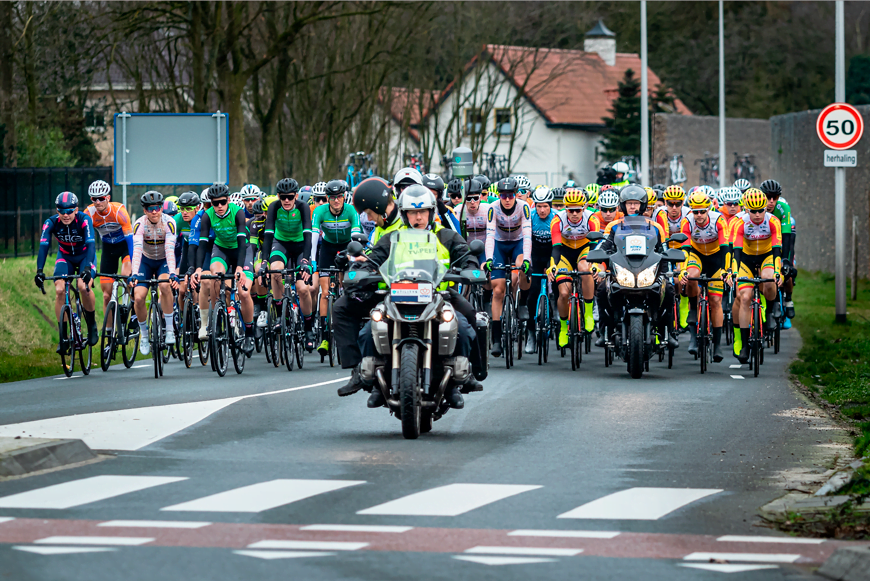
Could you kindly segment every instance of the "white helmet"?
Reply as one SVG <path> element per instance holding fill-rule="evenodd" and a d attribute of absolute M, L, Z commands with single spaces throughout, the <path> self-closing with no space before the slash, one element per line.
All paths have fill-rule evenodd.
<path fill-rule="evenodd" d="M 742 196 L 742 192 L 736 187 L 732 186 L 731 187 L 727 187 L 720 190 L 721 197 L 720 199 L 720 203 L 739 203 Z"/>
<path fill-rule="evenodd" d="M 402 219 L 406 226 L 410 225 L 405 212 L 412 210 L 429 209 L 429 217 L 428 224 L 431 225 L 434 221 L 436 202 L 435 196 L 427 187 L 420 185 L 411 185 L 404 190 L 399 201 L 399 211 Z"/>
<path fill-rule="evenodd" d="M 612 168 L 615 173 L 622 173 L 625 177 L 629 172 L 629 167 L 627 163 L 620 161 L 612 165 Z"/>
<path fill-rule="evenodd" d="M 394 188 L 401 183 L 406 183 L 410 182 L 414 184 L 421 185 L 423 184 L 423 179 L 421 173 L 417 170 L 409 166 L 398 171 L 394 178 L 392 183 Z"/>
<path fill-rule="evenodd" d="M 312 197 L 326 197 L 326 182 L 321 181 L 314 184 L 312 188 Z"/>
<path fill-rule="evenodd" d="M 513 177 L 517 182 L 518 190 L 522 190 L 528 192 L 531 188 L 531 182 L 526 176 L 522 175 L 517 175 Z"/>
<path fill-rule="evenodd" d="M 711 200 L 715 197 L 716 193 L 714 189 L 710 186 L 708 185 L 702 185 L 699 189 L 706 194 Z"/>
<path fill-rule="evenodd" d="M 611 189 L 600 193 L 598 200 L 598 204 L 599 208 L 614 208 L 618 207 L 620 201 L 619 196 L 616 191 Z"/>
<path fill-rule="evenodd" d="M 209 188 L 208 187 L 201 191 L 200 198 L 201 203 L 210 203 L 210 199 L 208 194 L 209 190 Z"/>
<path fill-rule="evenodd" d="M 100 197 L 107 196 L 111 194 L 111 189 L 108 183 L 102 180 L 97 180 L 91 183 L 88 189 L 88 193 L 91 198 L 96 197 Z"/>
<path fill-rule="evenodd" d="M 241 189 L 240 194 L 243 200 L 252 199 L 259 199 L 261 196 L 261 191 L 259 187 L 253 184 L 247 184 Z"/>
<path fill-rule="evenodd" d="M 243 206 L 243 200 L 242 196 L 240 192 L 235 192 L 230 194 L 229 198 L 229 202 L 238 206 Z"/>
<path fill-rule="evenodd" d="M 739 179 L 734 182 L 733 186 L 739 189 L 742 193 L 751 187 L 751 183 L 745 179 Z"/>
<path fill-rule="evenodd" d="M 535 203 L 552 203 L 554 196 L 553 192 L 545 186 L 537 188 L 531 195 L 531 200 Z"/>

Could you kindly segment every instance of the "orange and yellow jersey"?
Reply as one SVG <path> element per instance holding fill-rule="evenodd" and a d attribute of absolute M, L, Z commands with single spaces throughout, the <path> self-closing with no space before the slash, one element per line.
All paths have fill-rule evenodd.
<path fill-rule="evenodd" d="M 730 216 L 726 213 L 723 213 L 722 216 L 726 226 L 726 235 L 728 243 L 733 246 L 734 238 L 736 231 L 737 226 L 742 223 L 742 219 L 738 215 Z"/>
<path fill-rule="evenodd" d="M 737 225 L 734 231 L 733 239 L 734 249 L 740 249 L 744 255 L 758 256 L 770 253 L 775 248 L 782 248 L 782 233 L 780 220 L 770 213 L 766 213 L 763 221 L 759 224 L 752 223 L 749 213 L 742 213 L 738 216 L 742 219 Z"/>
<path fill-rule="evenodd" d="M 654 227 L 658 230 L 660 238 L 660 242 L 664 244 L 664 240 L 668 237 L 664 228 L 657 222 L 649 218 L 644 217 L 650 226 Z M 604 230 L 604 235 L 609 236 L 613 228 L 624 222 L 624 216 L 620 216 L 619 218 L 610 222 Z"/>
<path fill-rule="evenodd" d="M 688 240 L 682 244 L 683 250 L 688 250 L 690 246 L 695 251 L 706 256 L 714 254 L 724 247 L 728 247 L 727 228 L 721 213 L 711 210 L 708 214 L 709 219 L 705 225 L 701 226 L 696 223 L 694 214 L 690 214 L 683 219 L 681 225 L 681 232 L 687 236 Z"/>
<path fill-rule="evenodd" d="M 596 226 L 596 230 L 603 231 L 605 227 L 606 227 L 610 224 L 605 221 L 600 211 L 600 210 L 594 213 L 590 219 L 590 221 L 594 221 Z M 614 218 L 610 223 L 612 223 L 624 217 L 624 215 L 621 211 L 617 211 Z"/>
<path fill-rule="evenodd" d="M 560 245 L 574 249 L 580 248 L 588 244 L 587 234 L 591 231 L 596 231 L 599 229 L 597 223 L 592 220 L 593 214 L 590 210 L 584 210 L 578 223 L 572 223 L 568 218 L 567 211 L 563 210 L 556 213 L 555 219 L 550 223 L 551 235 L 551 239 L 553 246 Z"/>
<path fill-rule="evenodd" d="M 686 216 L 692 214 L 687 206 L 682 206 L 679 218 L 672 221 L 667 211 L 667 207 L 664 206 L 657 209 L 654 214 L 654 218 L 666 233 L 668 237 L 681 231 L 682 223 Z M 680 248 L 682 243 L 676 242 L 671 242 L 667 245 L 671 248 Z"/>
<path fill-rule="evenodd" d="M 99 212 L 93 204 L 87 206 L 85 212 L 91 217 L 95 229 L 100 235 L 103 242 L 112 244 L 122 242 L 128 236 L 132 236 L 133 231 L 133 227 L 126 209 L 124 205 L 118 202 L 110 202 L 105 212 Z"/>

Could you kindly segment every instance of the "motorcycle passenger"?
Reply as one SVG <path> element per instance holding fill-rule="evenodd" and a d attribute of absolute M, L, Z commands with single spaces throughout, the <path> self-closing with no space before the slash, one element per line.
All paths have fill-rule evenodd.
<path fill-rule="evenodd" d="M 385 180 L 379 177 L 373 177 L 365 179 L 354 189 L 353 205 L 359 213 L 376 225 L 369 236 L 370 245 L 374 245 L 386 233 L 398 229 L 402 224 L 397 205 L 393 197 L 391 188 Z"/>

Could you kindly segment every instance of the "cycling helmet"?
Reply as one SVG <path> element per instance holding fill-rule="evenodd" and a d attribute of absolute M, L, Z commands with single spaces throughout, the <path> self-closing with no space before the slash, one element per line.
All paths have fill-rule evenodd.
<path fill-rule="evenodd" d="M 599 193 L 611 190 L 615 190 L 616 188 L 612 185 L 606 185 L 600 186 Z"/>
<path fill-rule="evenodd" d="M 348 189 L 347 184 L 344 180 L 340 180 L 339 179 L 328 181 L 325 187 L 326 195 L 330 197 L 339 196 L 343 196 L 347 193 Z"/>
<path fill-rule="evenodd" d="M 179 213 L 178 207 L 174 201 L 166 199 L 163 203 L 163 213 L 171 217 Z"/>
<path fill-rule="evenodd" d="M 143 207 L 145 207 L 159 204 L 162 205 L 164 200 L 163 196 L 160 192 L 154 191 L 148 191 L 140 197 L 140 202 Z"/>
<path fill-rule="evenodd" d="M 517 182 L 518 189 L 524 192 L 531 190 L 532 185 L 530 181 L 526 176 L 522 175 L 518 175 L 514 177 Z"/>
<path fill-rule="evenodd" d="M 410 226 L 406 213 L 411 210 L 429 209 L 429 214 L 428 224 L 431 225 L 434 220 L 436 204 L 436 199 L 434 194 L 426 186 L 414 184 L 408 187 L 403 191 L 399 210 L 402 220 L 406 226 Z"/>
<path fill-rule="evenodd" d="M 466 196 L 473 195 L 482 195 L 484 191 L 483 183 L 476 178 L 472 178 L 468 183 L 467 187 Z"/>
<path fill-rule="evenodd" d="M 486 175 L 480 174 L 473 177 L 473 179 L 478 180 L 482 185 L 483 190 L 488 190 L 491 184 L 491 181 Z"/>
<path fill-rule="evenodd" d="M 314 198 L 326 197 L 326 188 L 327 182 L 321 181 L 314 184 L 312 188 L 312 194 Z"/>
<path fill-rule="evenodd" d="M 744 192 L 742 200 L 743 206 L 746 210 L 756 210 L 765 209 L 767 206 L 767 198 L 763 192 L 756 188 L 749 188 Z"/>
<path fill-rule="evenodd" d="M 591 183 L 585 186 L 585 190 L 588 198 L 589 198 L 590 194 L 594 194 L 597 197 L 600 192 L 601 188 L 599 184 L 595 183 Z"/>
<path fill-rule="evenodd" d="M 751 187 L 751 183 L 746 179 L 739 179 L 734 182 L 733 186 L 739 189 L 743 193 Z"/>
<path fill-rule="evenodd" d="M 454 178 L 447 183 L 446 189 L 448 196 L 454 197 L 458 194 L 461 194 L 462 188 L 462 183 L 460 179 Z"/>
<path fill-rule="evenodd" d="M 646 191 L 642 186 L 630 184 L 622 188 L 618 197 L 619 201 L 620 209 L 625 215 L 629 215 L 626 206 L 627 201 L 636 201 L 640 202 L 640 207 L 636 215 L 641 215 L 646 211 L 648 204 L 648 195 Z"/>
<path fill-rule="evenodd" d="M 423 185 L 436 193 L 436 196 L 442 196 L 445 189 L 444 181 L 439 175 L 432 173 L 422 175 L 422 185 Z"/>
<path fill-rule="evenodd" d="M 78 200 L 76 195 L 71 192 L 66 191 L 59 194 L 56 198 L 55 204 L 57 209 L 66 209 L 77 208 L 78 204 Z"/>
<path fill-rule="evenodd" d="M 772 179 L 768 179 L 763 182 L 760 186 L 760 190 L 769 198 L 776 198 L 781 197 L 782 191 L 781 185 L 777 181 Z"/>
<path fill-rule="evenodd" d="M 177 202 L 180 207 L 192 207 L 199 206 L 201 201 L 199 195 L 193 191 L 189 191 L 184 193 L 179 197 Z"/>
<path fill-rule="evenodd" d="M 228 197 L 230 193 L 227 184 L 214 184 L 210 186 L 207 193 L 208 197 L 208 201 L 214 200 L 216 198 Z"/>
<path fill-rule="evenodd" d="M 576 188 L 577 186 L 575 180 L 569 179 L 563 184 L 562 188 L 566 190 L 570 188 Z"/>
<path fill-rule="evenodd" d="M 229 195 L 229 203 L 234 204 L 240 207 L 244 206 L 242 196 L 240 192 L 235 192 Z"/>
<path fill-rule="evenodd" d="M 664 199 L 664 195 L 665 187 L 660 185 L 656 185 L 651 189 L 653 189 L 656 195 L 656 200 L 662 200 Z"/>
<path fill-rule="evenodd" d="M 201 193 L 199 197 L 201 203 L 208 203 L 210 202 L 210 198 L 209 194 L 210 188 L 205 188 Z"/>
<path fill-rule="evenodd" d="M 253 184 L 247 184 L 241 189 L 240 193 L 243 200 L 257 199 L 261 197 L 261 191 L 259 187 Z"/>
<path fill-rule="evenodd" d="M 606 190 L 602 189 L 597 201 L 599 208 L 613 209 L 619 206 L 620 200 L 620 196 L 616 192 L 611 189 Z"/>
<path fill-rule="evenodd" d="M 691 210 L 706 210 L 710 208 L 712 202 L 710 196 L 702 189 L 700 189 L 689 196 L 687 203 Z"/>
<path fill-rule="evenodd" d="M 422 176 L 418 170 L 410 167 L 406 167 L 399 170 L 395 176 L 392 183 L 398 194 L 404 188 L 414 184 L 423 185 Z"/>
<path fill-rule="evenodd" d="M 715 194 L 715 189 L 708 185 L 703 185 L 698 187 L 698 190 L 703 191 L 711 200 L 714 198 Z"/>
<path fill-rule="evenodd" d="M 586 203 L 586 198 L 585 191 L 579 188 L 569 188 L 565 191 L 564 198 L 564 203 L 565 207 L 576 206 L 584 206 Z"/>
<path fill-rule="evenodd" d="M 111 189 L 108 183 L 102 180 L 97 180 L 90 184 L 88 189 L 88 193 L 91 198 L 107 196 L 111 194 Z"/>
<path fill-rule="evenodd" d="M 276 192 L 279 194 L 288 194 L 297 193 L 299 187 L 298 183 L 295 179 L 291 178 L 283 178 L 279 180 L 276 186 Z"/>
<path fill-rule="evenodd" d="M 518 184 L 516 179 L 512 177 L 506 177 L 501 180 L 497 183 L 497 187 L 499 194 L 505 192 L 505 193 L 510 192 L 515 193 L 519 190 Z"/>
<path fill-rule="evenodd" d="M 612 169 L 616 174 L 622 173 L 624 178 L 626 177 L 629 172 L 629 167 L 627 163 L 623 162 L 617 162 L 612 165 Z"/>
<path fill-rule="evenodd" d="M 532 193 L 531 198 L 532 202 L 537 203 L 546 203 L 551 204 L 554 198 L 553 191 L 546 187 L 547 186 L 543 186 L 538 188 Z"/>
<path fill-rule="evenodd" d="M 353 205 L 357 212 L 361 213 L 365 210 L 370 210 L 379 215 L 385 215 L 391 198 L 390 186 L 386 181 L 378 177 L 372 177 L 364 180 L 357 186 L 354 192 Z"/>
<path fill-rule="evenodd" d="M 174 195 L 169 195 L 171 196 L 165 196 L 164 198 L 164 202 L 169 201 L 176 203 L 177 203 L 178 197 Z"/>
<path fill-rule="evenodd" d="M 266 212 L 268 208 L 268 204 L 263 197 L 254 202 L 252 207 L 252 211 L 255 215 L 267 213 Z"/>
<path fill-rule="evenodd" d="M 299 189 L 298 196 L 302 202 L 310 205 L 312 202 L 312 186 L 306 185 Z"/>
<path fill-rule="evenodd" d="M 665 200 L 676 201 L 684 201 L 686 197 L 686 194 L 682 187 L 678 185 L 671 185 L 666 188 L 663 196 Z"/>
<path fill-rule="evenodd" d="M 721 193 L 721 199 L 720 203 L 739 203 L 741 198 L 742 194 L 738 188 L 732 186 L 724 188 Z"/>
<path fill-rule="evenodd" d="M 655 205 L 657 198 L 657 193 L 653 188 L 649 187 L 643 187 L 647 193 L 648 197 L 647 202 L 649 208 Z"/>
<path fill-rule="evenodd" d="M 660 190 L 664 191 L 666 188 L 666 186 L 662 184 L 655 184 L 651 187 L 655 190 Z"/>
<path fill-rule="evenodd" d="M 489 195 L 497 197 L 498 195 L 498 187 L 497 183 L 491 183 L 487 189 L 487 191 Z"/>

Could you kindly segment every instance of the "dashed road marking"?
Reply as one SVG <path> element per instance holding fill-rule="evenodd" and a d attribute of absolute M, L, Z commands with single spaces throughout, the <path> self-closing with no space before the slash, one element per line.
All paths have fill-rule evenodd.
<path fill-rule="evenodd" d="M 153 487 L 188 479 L 183 477 L 132 476 L 120 475 L 101 475 L 72 481 L 32 490 L 0 498 L 0 507 L 9 508 L 54 509 L 66 509 Z"/>
<path fill-rule="evenodd" d="M 800 554 L 733 553 L 707 552 L 694 552 L 682 558 L 687 561 L 710 561 L 714 560 L 744 562 L 777 563 L 792 563 L 801 558 Z"/>
<path fill-rule="evenodd" d="M 720 493 L 722 489 L 658 488 L 643 488 L 639 487 L 620 491 L 597 499 L 558 516 L 560 518 L 615 520 L 656 520 L 680 508 L 703 498 Z"/>
<path fill-rule="evenodd" d="M 550 530 L 516 530 L 508 533 L 508 536 L 546 537 L 565 538 L 609 539 L 611 539 L 621 534 L 620 532 L 594 531 L 572 531 Z"/>
<path fill-rule="evenodd" d="M 356 514 L 367 515 L 430 516 L 457 516 L 486 505 L 524 492 L 542 488 L 538 485 L 468 484 L 462 483 L 438 487 L 419 492 L 360 511 Z"/>
<path fill-rule="evenodd" d="M 234 489 L 178 504 L 162 508 L 163 511 L 222 512 L 241 512 L 256 513 L 336 490 L 365 483 L 365 481 L 330 480 L 277 479 Z"/>

